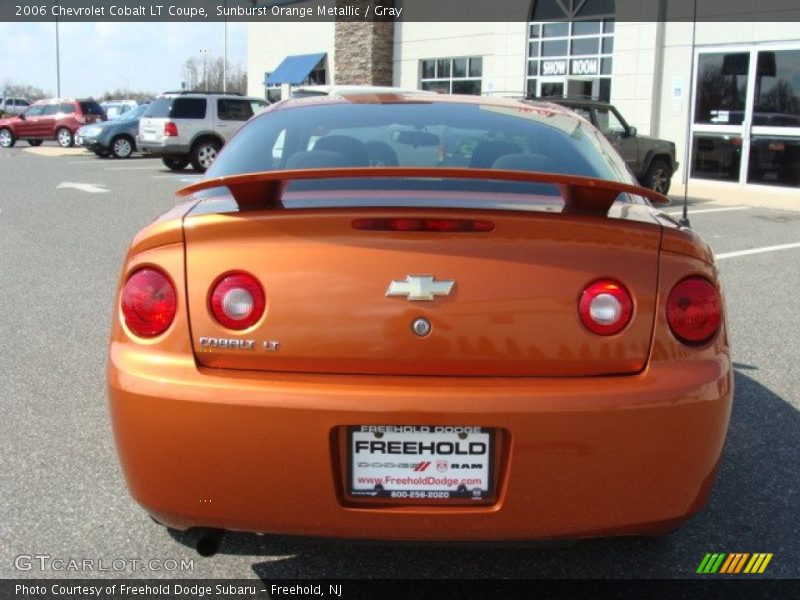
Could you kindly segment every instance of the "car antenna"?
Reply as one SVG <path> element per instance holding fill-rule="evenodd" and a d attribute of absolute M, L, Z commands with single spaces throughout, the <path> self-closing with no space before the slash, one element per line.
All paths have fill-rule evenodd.
<path fill-rule="evenodd" d="M 697 10 L 697 0 L 693 1 L 693 22 L 691 48 L 691 60 L 689 84 L 688 96 L 689 100 L 688 117 L 687 121 L 685 151 L 684 157 L 685 161 L 685 173 L 684 200 L 682 214 L 679 223 L 681 227 L 690 228 L 690 221 L 688 217 L 688 197 L 689 171 L 691 167 L 689 163 L 689 158 L 691 150 L 691 124 L 693 117 L 691 113 L 692 109 L 692 98 L 694 89 L 695 63 L 696 30 Z"/>

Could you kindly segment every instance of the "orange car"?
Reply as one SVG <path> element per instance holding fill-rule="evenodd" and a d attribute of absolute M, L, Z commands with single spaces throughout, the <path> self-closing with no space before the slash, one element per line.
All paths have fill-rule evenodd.
<path fill-rule="evenodd" d="M 693 233 L 652 207 L 668 199 L 637 185 L 607 140 L 587 122 L 563 107 L 493 98 L 410 95 L 383 93 L 297 99 L 273 105 L 240 130 L 202 180 L 178 192 L 191 198 L 138 233 L 129 250 L 119 283 L 109 356 L 109 401 L 121 464 L 132 495 L 154 519 L 170 527 L 357 538 L 456 540 L 500 540 L 664 533 L 704 506 L 718 467 L 731 411 L 732 373 L 721 286 L 710 248 Z"/>

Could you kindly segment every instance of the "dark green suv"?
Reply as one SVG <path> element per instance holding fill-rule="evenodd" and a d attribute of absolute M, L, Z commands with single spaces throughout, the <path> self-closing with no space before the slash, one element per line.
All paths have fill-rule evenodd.
<path fill-rule="evenodd" d="M 665 195 L 669 191 L 672 174 L 677 170 L 679 164 L 675 159 L 675 144 L 669 141 L 638 134 L 635 127 L 629 125 L 620 114 L 615 107 L 607 103 L 588 99 L 558 98 L 548 98 L 547 100 L 569 108 L 589 121 L 608 138 L 641 184 Z"/>

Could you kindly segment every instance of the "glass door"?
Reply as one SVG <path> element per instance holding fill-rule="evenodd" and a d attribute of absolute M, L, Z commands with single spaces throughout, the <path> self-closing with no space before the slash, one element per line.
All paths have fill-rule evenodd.
<path fill-rule="evenodd" d="M 750 52 L 739 50 L 699 52 L 696 58 L 696 80 L 692 132 L 691 167 L 690 176 L 694 178 L 738 182 L 741 176 L 742 154 L 746 129 L 746 100 L 750 77 Z"/>
<path fill-rule="evenodd" d="M 796 44 L 758 47 L 703 50 L 696 54 L 696 80 L 693 112 L 690 174 L 692 178 L 785 187 L 800 187 L 800 47 Z"/>
<path fill-rule="evenodd" d="M 747 172 L 747 183 L 776 186 L 800 188 L 800 47 L 794 48 L 758 50 L 756 60 L 752 123 L 749 141 Z"/>

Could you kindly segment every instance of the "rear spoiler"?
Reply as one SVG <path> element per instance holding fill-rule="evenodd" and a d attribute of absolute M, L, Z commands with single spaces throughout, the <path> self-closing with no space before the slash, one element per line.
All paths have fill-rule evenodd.
<path fill-rule="evenodd" d="M 421 167 L 350 167 L 340 168 L 265 171 L 206 179 L 182 188 L 175 193 L 179 196 L 187 196 L 197 192 L 219 187 L 227 187 L 238 205 L 242 209 L 283 208 L 282 197 L 289 181 L 329 179 L 394 178 L 437 179 L 472 179 L 552 184 L 558 187 L 565 202 L 564 213 L 606 216 L 619 194 L 626 193 L 645 197 L 655 204 L 662 205 L 671 203 L 667 197 L 648 188 L 607 180 L 578 176 L 538 172 L 486 169 Z"/>

